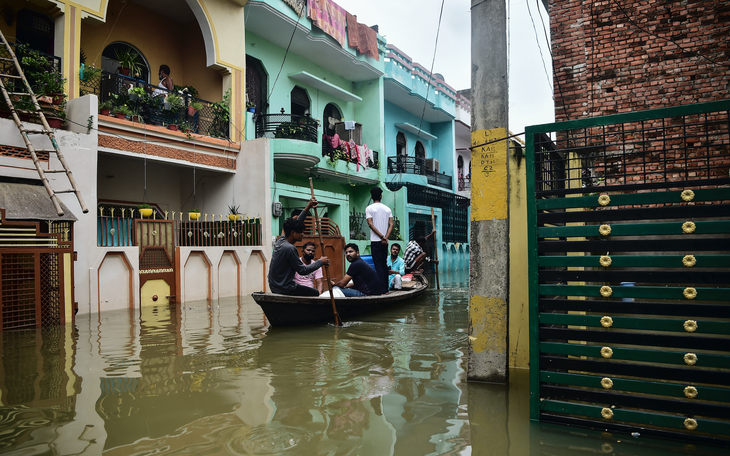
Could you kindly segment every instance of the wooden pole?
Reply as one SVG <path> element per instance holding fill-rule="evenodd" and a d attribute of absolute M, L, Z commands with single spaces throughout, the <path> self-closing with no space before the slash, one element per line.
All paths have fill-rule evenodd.
<path fill-rule="evenodd" d="M 435 232 L 433 236 L 434 248 L 434 260 L 438 260 L 438 246 Z M 438 264 L 434 264 L 436 273 L 436 277 L 437 289 L 441 290 L 440 289 L 439 276 L 438 268 Z M 434 231 L 436 230 L 435 225 L 435 220 L 434 209 L 432 206 L 431 211 L 432 226 Z"/>
<path fill-rule="evenodd" d="M 343 324 L 337 310 L 332 288 L 329 271 L 329 265 L 324 265 L 326 281 L 328 288 L 336 325 L 341 327 Z M 324 257 L 325 250 L 317 208 L 314 208 L 315 220 L 315 228 L 319 235 L 320 244 L 322 255 Z M 312 199 L 315 198 L 312 179 L 310 176 L 309 180 Z"/>

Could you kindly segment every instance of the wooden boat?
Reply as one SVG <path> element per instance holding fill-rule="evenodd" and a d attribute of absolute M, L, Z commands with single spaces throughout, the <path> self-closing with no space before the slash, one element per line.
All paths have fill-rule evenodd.
<path fill-rule="evenodd" d="M 334 322 L 334 317 L 330 297 L 300 297 L 271 293 L 256 292 L 251 294 L 254 299 L 262 308 L 272 326 L 282 326 L 303 325 Z M 387 295 L 360 297 L 347 297 L 335 298 L 336 306 L 341 319 L 345 323 L 360 315 L 385 309 L 407 302 L 422 295 L 428 287 L 428 281 L 423 275 L 413 274 L 413 286 L 396 291 L 391 290 Z"/>

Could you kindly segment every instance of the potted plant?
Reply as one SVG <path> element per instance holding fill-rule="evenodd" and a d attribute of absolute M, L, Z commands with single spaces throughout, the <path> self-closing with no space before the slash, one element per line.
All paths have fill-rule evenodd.
<path fill-rule="evenodd" d="M 133 49 L 128 48 L 126 49 L 120 49 L 115 52 L 115 60 L 119 62 L 119 73 L 125 76 L 136 75 L 140 72 L 142 65 L 139 54 Z"/>
<path fill-rule="evenodd" d="M 137 208 L 143 218 L 148 218 L 152 215 L 153 211 L 153 208 L 148 204 L 144 203 L 139 205 L 138 206 Z"/>
<path fill-rule="evenodd" d="M 177 94 L 173 93 L 169 93 L 166 98 L 166 102 L 169 103 L 169 108 L 165 108 L 176 111 L 180 109 L 183 105 L 183 100 L 181 96 Z"/>
<path fill-rule="evenodd" d="M 128 93 L 130 101 L 135 101 L 139 98 L 145 95 L 146 93 L 143 87 L 131 87 L 128 91 Z"/>
<path fill-rule="evenodd" d="M 101 73 L 101 69 L 95 68 L 95 63 L 90 66 L 86 66 L 85 64 L 81 64 L 80 76 L 82 81 L 93 81 L 97 79 Z"/>
<path fill-rule="evenodd" d="M 230 119 L 230 103 L 231 89 L 228 89 L 224 96 L 222 101 L 218 102 L 212 104 L 212 121 L 207 134 L 213 137 L 228 138 Z"/>
<path fill-rule="evenodd" d="M 255 103 L 254 103 L 250 101 L 246 102 L 246 107 L 248 112 L 255 113 Z"/>
<path fill-rule="evenodd" d="M 140 113 L 139 109 L 136 109 L 132 108 L 130 113 L 131 118 L 132 122 L 139 123 L 144 123 L 144 121 L 143 117 Z"/>
<path fill-rule="evenodd" d="M 203 106 L 201 102 L 194 100 L 193 99 L 187 109 L 188 116 L 193 117 L 199 110 L 203 108 Z"/>
<path fill-rule="evenodd" d="M 114 105 L 112 100 L 107 100 L 99 104 L 99 113 L 104 116 L 106 116 L 110 115 L 110 112 Z"/>
<path fill-rule="evenodd" d="M 131 114 L 131 110 L 125 105 L 119 105 L 121 106 L 116 106 L 114 109 L 114 115 L 118 118 L 123 119 L 127 116 Z"/>
<path fill-rule="evenodd" d="M 193 209 L 189 210 L 189 218 L 192 220 L 199 220 L 201 215 L 200 211 L 197 209 Z"/>
<path fill-rule="evenodd" d="M 230 221 L 235 221 L 240 220 L 241 216 L 239 210 L 240 205 L 229 205 L 228 207 L 229 213 L 228 217 Z"/>

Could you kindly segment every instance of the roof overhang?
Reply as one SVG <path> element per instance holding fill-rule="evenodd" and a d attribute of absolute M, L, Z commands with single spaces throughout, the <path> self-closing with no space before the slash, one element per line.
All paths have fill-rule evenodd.
<path fill-rule="evenodd" d="M 445 95 L 436 95 L 433 89 L 429 90 L 428 100 L 416 93 L 398 81 L 394 79 L 386 77 L 384 80 L 384 94 L 385 100 L 396 105 L 417 116 L 430 123 L 434 123 L 447 122 L 453 120 L 455 116 L 448 113 L 442 109 L 435 107 L 434 103 L 435 97 Z"/>
<path fill-rule="evenodd" d="M 77 221 L 77 219 L 64 203 L 59 201 L 60 206 L 64 212 L 64 216 L 58 216 L 54 206 L 45 188 L 41 185 L 35 185 L 16 183 L 10 183 L 2 182 L 0 185 L 0 207 L 6 208 L 6 218 L 16 220 L 70 221 Z"/>
<path fill-rule="evenodd" d="M 248 1 L 245 7 L 246 23 L 246 31 L 250 32 L 263 38 L 279 47 L 302 57 L 322 68 L 346 79 L 355 82 L 369 81 L 378 78 L 383 75 L 382 71 L 343 47 L 332 38 L 326 35 L 318 36 L 313 35 L 307 25 L 312 22 L 307 18 L 301 18 L 298 22 L 296 17 L 290 17 L 275 7 L 263 1 Z"/>
<path fill-rule="evenodd" d="M 304 71 L 299 72 L 287 75 L 289 78 L 307 85 L 327 93 L 346 102 L 357 102 L 362 101 L 362 98 L 357 96 L 354 94 L 332 84 L 324 80 Z"/>
<path fill-rule="evenodd" d="M 435 140 L 439 138 L 409 123 L 396 123 L 395 126 L 400 129 L 417 135 L 422 138 L 429 140 Z"/>

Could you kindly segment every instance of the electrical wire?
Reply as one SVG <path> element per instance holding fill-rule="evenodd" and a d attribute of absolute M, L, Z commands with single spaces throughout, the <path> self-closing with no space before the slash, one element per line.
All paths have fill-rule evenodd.
<path fill-rule="evenodd" d="M 266 104 L 269 105 L 269 100 L 274 90 L 276 84 L 279 78 L 282 71 L 288 55 L 293 39 L 298 27 L 301 18 L 302 17 L 298 15 L 297 21 L 294 27 L 288 44 L 279 70 L 273 84 L 270 92 L 267 97 Z"/>
<path fill-rule="evenodd" d="M 433 75 L 433 71 L 435 63 L 436 54 L 439 37 L 444 5 L 445 1 L 446 0 L 442 0 L 439 16 L 436 37 L 434 47 L 432 62 L 431 68 L 428 76 L 430 81 L 427 81 L 426 89 L 426 97 L 425 97 L 423 109 L 419 125 L 419 133 L 417 134 L 416 143 L 420 137 L 421 127 L 425 116 L 425 112 L 427 107 L 429 90 L 431 85 L 431 79 Z M 414 154 L 415 152 L 415 145 L 414 147 Z"/>
<path fill-rule="evenodd" d="M 534 19 L 529 4 L 529 0 L 527 0 L 526 3 L 528 11 L 532 24 L 536 40 L 543 66 L 547 81 L 549 87 L 554 101 L 554 90 L 551 83 L 544 57 L 541 45 L 540 46 L 539 38 Z M 539 15 L 539 8 L 538 13 Z M 549 47 L 549 40 L 548 45 Z"/>
<path fill-rule="evenodd" d="M 127 4 L 127 2 L 123 2 L 122 8 L 121 8 L 117 14 L 117 17 L 107 37 L 102 44 L 103 45 L 99 48 L 101 49 L 97 54 L 93 62 L 97 62 L 96 61 L 101 53 L 105 47 L 106 43 L 109 39 L 118 21 L 121 16 L 122 11 L 123 11 Z"/>

